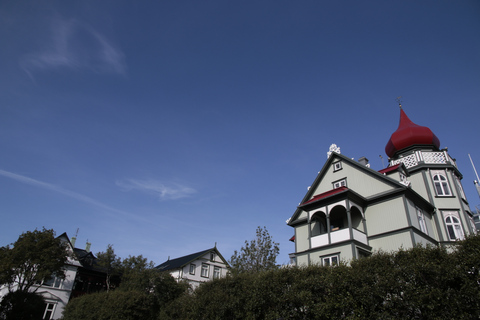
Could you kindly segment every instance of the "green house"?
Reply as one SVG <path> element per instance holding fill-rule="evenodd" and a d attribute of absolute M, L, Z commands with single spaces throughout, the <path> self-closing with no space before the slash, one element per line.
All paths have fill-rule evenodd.
<path fill-rule="evenodd" d="M 295 229 L 295 235 L 291 239 L 295 244 L 295 251 L 291 256 L 295 265 L 308 265 L 312 264 L 333 265 L 342 260 L 347 261 L 369 255 L 378 250 L 393 251 L 403 248 L 407 249 L 419 245 L 446 245 L 475 232 L 473 217 L 463 190 L 461 182 L 462 176 L 447 149 L 440 149 L 440 141 L 429 128 L 412 123 L 400 105 L 400 121 L 398 129 L 393 133 L 385 148 L 386 153 L 389 157 L 389 167 L 379 171 L 371 169 L 366 158 L 362 158 L 356 161 L 339 153 L 340 149 L 332 145 L 328 154 L 328 159 L 287 224 Z"/>

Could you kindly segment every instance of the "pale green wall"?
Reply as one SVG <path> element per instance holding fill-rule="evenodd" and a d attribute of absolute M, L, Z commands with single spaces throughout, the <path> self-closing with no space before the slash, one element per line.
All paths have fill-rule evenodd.
<path fill-rule="evenodd" d="M 408 226 L 407 219 L 405 212 L 403 198 L 399 197 L 370 206 L 365 210 L 365 214 L 368 236 L 372 236 L 378 234 L 402 228 Z"/>
<path fill-rule="evenodd" d="M 436 244 L 418 234 L 414 233 L 415 242 L 418 246 L 420 244 L 425 247 L 425 246 L 430 245 L 434 245 Z"/>
<path fill-rule="evenodd" d="M 347 177 L 347 187 L 355 191 L 364 197 L 368 197 L 374 194 L 384 192 L 395 188 L 371 176 L 364 173 L 346 162 L 342 161 L 342 169 L 334 172 L 332 166 L 329 167 L 321 182 L 315 191 L 314 196 L 333 189 L 333 182 Z"/>
<path fill-rule="evenodd" d="M 352 259 L 353 259 L 352 247 L 350 243 L 349 243 L 345 245 L 327 249 L 325 250 L 320 250 L 313 252 L 310 253 L 310 263 L 313 264 L 322 264 L 321 257 L 337 254 L 339 253 L 340 259 L 342 261 L 348 261 Z"/>
<path fill-rule="evenodd" d="M 296 258 L 297 262 L 297 266 L 307 266 L 309 263 L 308 258 L 308 254 L 300 254 L 302 255 L 297 255 Z"/>
<path fill-rule="evenodd" d="M 296 250 L 297 252 L 301 252 L 309 249 L 309 241 L 308 224 L 303 224 L 305 225 L 300 225 L 295 228 L 295 238 Z"/>
<path fill-rule="evenodd" d="M 378 251 L 381 247 L 381 250 L 387 252 L 396 251 L 402 247 L 406 249 L 413 246 L 409 230 L 404 232 L 395 234 L 390 234 L 383 237 L 378 238 L 369 240 L 369 244 L 373 249 L 373 251 Z"/>

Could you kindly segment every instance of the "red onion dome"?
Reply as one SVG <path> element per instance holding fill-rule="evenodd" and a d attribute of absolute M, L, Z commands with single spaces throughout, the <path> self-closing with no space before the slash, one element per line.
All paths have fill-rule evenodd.
<path fill-rule="evenodd" d="M 400 122 L 397 129 L 391 136 L 385 148 L 385 152 L 389 157 L 393 157 L 398 152 L 406 148 L 416 145 L 423 145 L 434 146 L 438 150 L 440 146 L 440 142 L 436 135 L 427 127 L 417 125 L 411 121 L 400 106 Z"/>

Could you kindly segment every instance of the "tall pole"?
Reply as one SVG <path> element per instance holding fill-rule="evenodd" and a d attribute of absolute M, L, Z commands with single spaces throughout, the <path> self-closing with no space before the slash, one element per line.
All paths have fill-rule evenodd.
<path fill-rule="evenodd" d="M 472 159 L 469 153 L 468 155 L 469 157 L 473 168 L 476 176 L 477 180 L 474 181 L 475 187 L 476 185 L 477 192 L 480 198 L 480 187 L 479 183 L 480 179 L 477 172 Z"/>

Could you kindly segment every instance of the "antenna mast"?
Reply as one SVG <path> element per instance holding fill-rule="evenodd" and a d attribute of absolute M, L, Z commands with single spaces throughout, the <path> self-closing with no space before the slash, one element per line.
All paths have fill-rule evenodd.
<path fill-rule="evenodd" d="M 469 157 L 473 168 L 476 176 L 477 180 L 474 180 L 474 183 L 476 187 L 477 191 L 477 192 L 480 198 L 480 187 L 479 183 L 480 179 L 477 172 L 472 159 L 469 153 L 468 155 Z"/>

